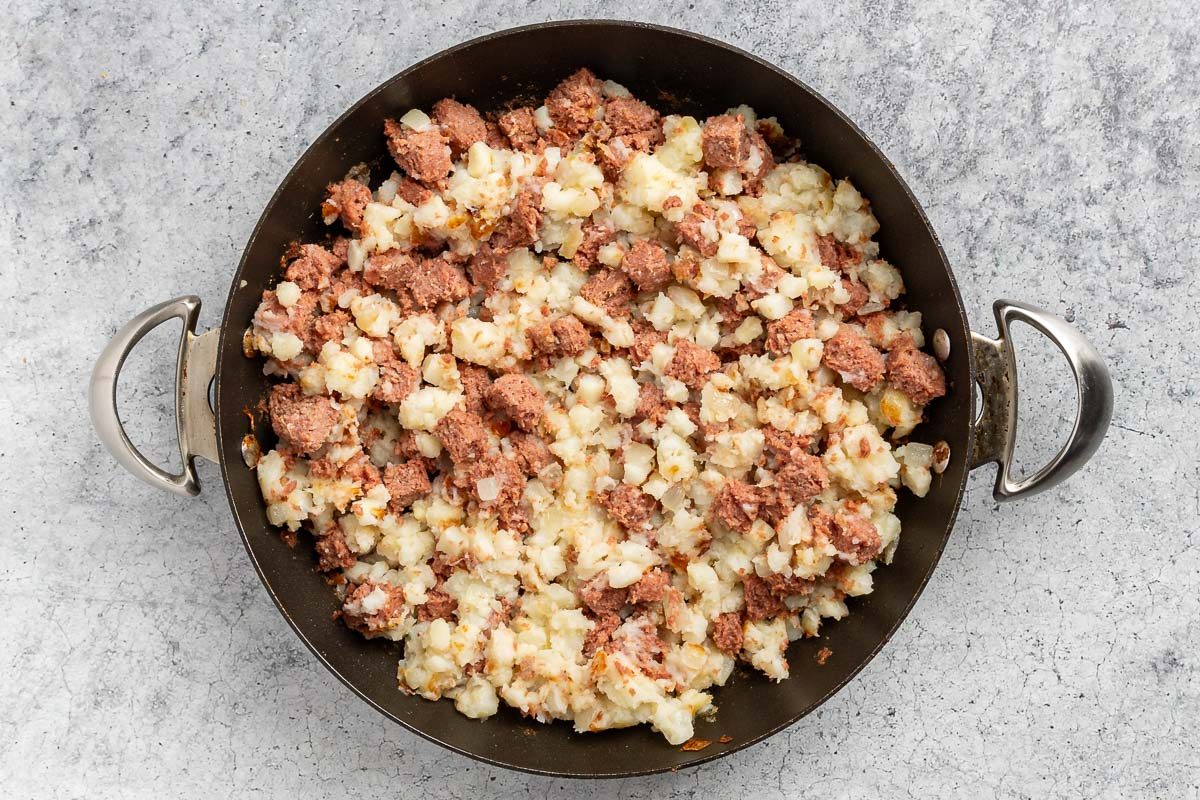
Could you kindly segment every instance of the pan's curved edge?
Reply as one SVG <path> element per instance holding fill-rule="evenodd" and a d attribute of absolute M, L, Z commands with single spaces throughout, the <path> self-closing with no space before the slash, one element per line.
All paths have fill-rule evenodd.
<path fill-rule="evenodd" d="M 581 19 L 538 23 L 499 30 L 464 41 L 426 57 L 380 83 L 336 118 L 303 152 L 280 181 L 249 236 L 226 298 L 217 351 L 224 354 L 228 336 L 242 337 L 242 329 L 233 330 L 230 310 L 251 250 L 265 222 L 282 195 L 284 188 L 312 151 L 329 139 L 344 121 L 395 81 L 405 78 L 429 64 L 484 42 L 520 35 L 530 30 L 565 27 L 607 27 L 643 29 L 697 41 L 738 55 L 776 73 L 812 97 L 854 131 L 885 166 L 908 199 L 931 238 L 953 288 L 954 298 L 964 336 L 969 339 L 969 325 L 959 286 L 936 233 L 910 187 L 872 139 L 821 94 L 790 73 L 745 50 L 713 38 L 685 30 L 643 22 L 600 19 Z M 969 471 L 964 471 L 940 545 L 926 572 L 897 620 L 869 653 L 834 686 L 793 719 L 716 752 L 705 754 L 700 751 L 680 764 L 641 770 L 586 774 L 530 768 L 471 752 L 415 727 L 380 705 L 349 680 L 312 644 L 275 593 L 255 555 L 231 491 L 229 469 L 222 454 L 220 469 L 228 502 L 244 546 L 259 580 L 292 630 L 321 664 L 354 694 L 384 716 L 422 738 L 458 754 L 489 765 L 544 777 L 606 779 L 645 776 L 689 769 L 744 750 L 799 722 L 847 685 L 870 663 L 893 637 L 919 599 L 939 563 L 963 500 Z M 218 355 L 214 395 L 218 420 L 224 417 L 220 392 L 222 361 Z M 968 361 L 970 408 L 974 407 L 976 389 L 973 365 Z M 218 453 L 225 451 L 221 424 L 217 425 Z M 967 453 L 974 446 L 974 424 L 969 424 Z"/>

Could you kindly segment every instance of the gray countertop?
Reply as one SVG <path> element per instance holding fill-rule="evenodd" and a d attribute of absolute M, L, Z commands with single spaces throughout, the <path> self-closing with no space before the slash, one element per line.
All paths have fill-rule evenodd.
<path fill-rule="evenodd" d="M 0 21 L 0 188 L 0 504 L 4 526 L 0 564 L 0 783 L 9 797 L 479 797 L 483 796 L 624 797 L 1198 797 L 1200 786 L 1200 499 L 1196 256 L 1200 186 L 1200 28 L 1192 2 L 913 2 L 792 5 L 756 0 L 605 4 L 606 13 L 688 26 L 760 54 L 812 84 L 866 130 L 899 167 L 940 233 L 976 329 L 990 333 L 993 298 L 1029 299 L 1074 320 L 1109 359 L 1118 393 L 1113 428 L 1097 459 L 1065 486 L 1027 501 L 999 506 L 990 498 L 990 469 L 974 476 L 942 564 L 900 633 L 855 681 L 813 715 L 765 743 L 702 768 L 647 779 L 577 785 L 480 766 L 422 741 L 371 711 L 313 661 L 268 600 L 243 553 L 214 467 L 201 465 L 206 492 L 187 501 L 152 490 L 123 473 L 94 439 L 83 392 L 92 361 L 120 323 L 156 301 L 190 292 L 204 298 L 203 326 L 216 322 L 235 262 L 262 207 L 300 151 L 345 107 L 399 69 L 456 41 L 523 22 L 596 15 L 596 3 L 361 2 L 341 8 L 315 3 L 80 5 L 28 0 L 9 7 Z M 1065 367 L 1036 335 L 1021 335 L 1024 463 L 1046 457 L 1065 433 L 1072 399 Z M 129 363 L 121 402 L 136 439 L 160 460 L 170 456 L 172 331 L 160 331 Z"/>

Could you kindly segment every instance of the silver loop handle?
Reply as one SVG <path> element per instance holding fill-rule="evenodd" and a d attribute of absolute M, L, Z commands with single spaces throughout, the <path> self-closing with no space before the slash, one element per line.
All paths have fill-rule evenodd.
<path fill-rule="evenodd" d="M 89 387 L 89 408 L 93 425 L 101 441 L 117 461 L 131 473 L 148 484 L 184 496 L 196 496 L 200 490 L 193 459 L 200 456 L 216 462 L 218 458 L 215 431 L 215 418 L 208 400 L 208 389 L 215 372 L 218 329 L 197 336 L 195 330 L 201 303 L 197 296 L 184 296 L 152 306 L 121 328 L 105 348 L 94 366 Z M 183 470 L 177 474 L 168 472 L 149 461 L 133 444 L 122 426 L 117 409 L 116 392 L 121 368 L 132 349 L 149 332 L 161 324 L 175 318 L 184 320 L 184 328 L 179 345 L 176 373 L 176 425 Z"/>
<path fill-rule="evenodd" d="M 1078 330 L 1059 317 L 1045 310 L 1014 301 L 997 300 L 993 307 L 1001 338 L 995 340 L 972 332 L 976 380 L 983 394 L 982 411 L 975 423 L 976 433 L 972 467 L 994 462 L 999 465 L 993 495 L 996 500 L 1005 501 L 1032 495 L 1059 484 L 1083 466 L 1099 447 L 1107 431 L 1113 410 L 1113 391 L 1110 375 L 1098 351 Z M 1016 359 L 1010 336 L 1010 323 L 1014 320 L 1025 322 L 1049 338 L 1066 357 L 1076 382 L 1077 404 L 1074 424 L 1065 444 L 1049 463 L 1026 478 L 1015 482 L 1010 476 L 1017 429 L 1018 390 Z"/>

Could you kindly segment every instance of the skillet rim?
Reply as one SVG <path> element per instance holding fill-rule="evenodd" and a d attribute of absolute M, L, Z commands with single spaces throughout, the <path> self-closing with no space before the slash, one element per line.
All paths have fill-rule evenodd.
<path fill-rule="evenodd" d="M 275 592 L 255 554 L 231 488 L 231 477 L 225 456 L 221 383 L 223 358 L 230 336 L 242 337 L 242 328 L 232 331 L 230 313 L 253 247 L 268 217 L 309 155 L 337 132 L 346 119 L 396 81 L 406 78 L 432 63 L 482 43 L 545 28 L 614 28 L 639 29 L 662 35 L 689 39 L 727 51 L 772 71 L 800 91 L 805 92 L 848 127 L 863 141 L 898 185 L 930 237 L 940 265 L 949 280 L 960 329 L 967 346 L 971 348 L 971 331 L 959 286 L 938 237 L 919 201 L 892 162 L 866 133 L 820 93 L 784 69 L 737 46 L 692 31 L 640 21 L 591 18 L 533 23 L 494 31 L 460 42 L 426 57 L 382 81 L 345 110 L 307 146 L 280 181 L 249 236 L 233 276 L 221 318 L 213 392 L 215 398 L 217 450 L 223 487 L 244 547 L 257 576 L 283 618 L 314 657 L 350 691 L 385 717 L 424 739 L 453 752 L 491 766 L 544 777 L 583 779 L 608 779 L 646 776 L 688 769 L 728 756 L 768 739 L 812 713 L 842 689 L 878 655 L 905 622 L 939 564 L 957 519 L 972 466 L 965 466 L 934 557 L 894 623 L 864 657 L 804 711 L 789 720 L 706 756 L 701 750 L 685 762 L 644 769 L 585 774 L 533 768 L 505 762 L 464 749 L 412 725 L 384 708 L 327 660 L 311 642 Z M 966 357 L 969 394 L 966 455 L 973 451 L 976 425 L 977 378 L 973 358 Z"/>

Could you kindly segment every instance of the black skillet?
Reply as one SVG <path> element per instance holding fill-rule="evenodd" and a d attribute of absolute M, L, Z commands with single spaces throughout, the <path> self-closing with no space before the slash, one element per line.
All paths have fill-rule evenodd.
<path fill-rule="evenodd" d="M 221 328 L 195 335 L 199 298 L 185 297 L 150 308 L 119 331 L 97 363 L 91 386 L 92 416 L 98 433 L 120 463 L 151 484 L 192 496 L 199 491 L 192 460 L 197 455 L 219 463 L 231 507 L 251 560 L 282 614 L 321 662 L 365 701 L 407 728 L 452 750 L 492 764 L 536 773 L 576 777 L 629 776 L 685 767 L 732 753 L 793 724 L 844 685 L 880 650 L 906 616 L 935 567 L 952 530 L 970 468 L 997 462 L 996 499 L 1011 499 L 1050 487 L 1078 469 L 1099 446 L 1111 416 L 1112 390 L 1107 371 L 1095 350 L 1069 324 L 1045 311 L 1002 300 L 994 305 L 1001 338 L 993 340 L 971 332 L 952 272 L 924 213 L 889 161 L 854 124 L 806 85 L 770 64 L 735 48 L 694 34 L 640 23 L 579 21 L 539 25 L 499 32 L 453 47 L 405 70 L 363 98 L 325 130 L 288 173 L 263 213 L 234 274 Z M 909 307 L 922 311 L 926 333 L 943 330 L 949 343 L 947 396 L 933 404 L 915 440 L 950 444 L 950 462 L 923 500 L 901 493 L 902 541 L 894 563 L 876 573 L 876 591 L 854 602 L 850 618 L 825 626 L 821 638 L 795 642 L 788 651 L 792 677 L 778 684 L 741 670 L 715 695 L 719 710 L 713 721 L 697 721 L 696 736 L 713 743 L 695 752 L 671 746 L 647 727 L 580 736 L 564 723 L 539 726 L 509 708 L 483 723 L 459 715 L 450 702 L 430 702 L 399 692 L 396 680 L 397 645 L 365 639 L 332 621 L 337 601 L 315 569 L 311 547 L 289 548 L 267 523 L 255 476 L 242 460 L 242 441 L 249 431 L 244 409 L 254 409 L 269 388 L 259 363 L 242 355 L 242 336 L 265 289 L 277 282 L 280 256 L 289 242 L 319 240 L 326 232 L 318 211 L 327 185 L 361 162 L 384 165 L 386 155 L 381 130 L 383 119 L 450 95 L 484 110 L 501 107 L 517 96 L 543 97 L 556 82 L 582 65 L 619 82 L 660 108 L 702 117 L 743 103 L 780 120 L 786 131 L 802 140 L 804 156 L 838 177 L 849 177 L 874 206 L 883 256 L 902 269 Z M 1016 420 L 1016 365 L 1007 330 L 1011 320 L 1025 321 L 1051 338 L 1067 358 L 1078 385 L 1077 417 L 1068 441 L 1052 462 L 1027 479 L 1015 482 L 1009 474 Z M 185 320 L 177 377 L 177 421 L 184 471 L 174 476 L 146 461 L 125 435 L 115 409 L 116 378 L 126 354 L 149 329 L 176 316 Z M 266 447 L 275 439 L 261 416 L 253 431 Z M 209 382 L 215 382 L 215 414 L 208 404 Z M 975 420 L 976 387 L 982 392 L 981 415 Z M 821 665 L 817 660 L 822 647 L 833 652 Z"/>

